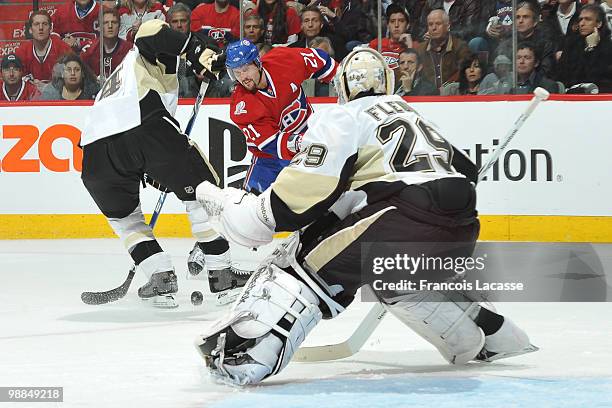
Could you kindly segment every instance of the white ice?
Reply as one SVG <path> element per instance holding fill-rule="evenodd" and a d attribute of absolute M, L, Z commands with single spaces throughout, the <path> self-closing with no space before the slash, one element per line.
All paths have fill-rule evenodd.
<path fill-rule="evenodd" d="M 187 254 L 193 243 L 187 239 L 161 239 L 163 247 L 171 253 L 180 279 L 180 308 L 169 311 L 154 310 L 138 300 L 135 292 L 145 279 L 138 275 L 126 298 L 111 305 L 89 307 L 80 301 L 80 292 L 87 290 L 105 290 L 123 283 L 131 262 L 118 240 L 68 240 L 0 241 L 0 386 L 64 386 L 64 403 L 0 403 L 0 407 L 52 406 L 65 407 L 256 407 L 378 407 L 533 406 L 612 407 L 612 303 L 508 303 L 497 307 L 527 330 L 539 352 L 488 364 L 472 364 L 461 367 L 449 366 L 431 346 L 391 317 L 385 319 L 361 352 L 349 359 L 323 363 L 291 363 L 286 370 L 257 387 L 238 389 L 215 383 L 209 378 L 193 345 L 194 338 L 219 315 L 220 311 L 190 305 L 188 295 L 200 282 L 184 281 Z M 339 318 L 321 323 L 306 342 L 310 345 L 343 341 L 358 323 L 370 305 L 356 303 Z M 239 256 L 247 264 L 262 256 L 266 251 L 255 253 L 241 252 Z"/>

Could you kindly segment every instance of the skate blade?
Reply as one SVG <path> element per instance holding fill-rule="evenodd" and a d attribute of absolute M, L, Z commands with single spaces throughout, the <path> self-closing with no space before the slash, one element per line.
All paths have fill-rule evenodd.
<path fill-rule="evenodd" d="M 540 348 L 532 344 L 518 351 L 514 352 L 508 352 L 504 353 L 504 352 L 494 354 L 489 356 L 485 358 L 477 359 L 477 361 L 484 362 L 492 362 L 498 360 L 517 356 L 534 352 L 538 351 Z"/>
<path fill-rule="evenodd" d="M 173 309 L 178 307 L 179 305 L 173 295 L 161 295 L 150 298 L 142 298 L 143 301 L 149 303 L 153 307 L 161 309 Z"/>

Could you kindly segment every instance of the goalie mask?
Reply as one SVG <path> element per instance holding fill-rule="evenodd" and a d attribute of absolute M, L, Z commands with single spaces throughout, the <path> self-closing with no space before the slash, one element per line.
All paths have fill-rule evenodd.
<path fill-rule="evenodd" d="M 388 67 L 383 57 L 376 51 L 370 48 L 357 48 L 346 56 L 338 69 L 334 80 L 334 84 L 338 97 L 338 103 L 343 104 L 356 98 L 359 94 L 369 92 L 376 94 L 393 94 L 394 88 L 394 74 Z"/>

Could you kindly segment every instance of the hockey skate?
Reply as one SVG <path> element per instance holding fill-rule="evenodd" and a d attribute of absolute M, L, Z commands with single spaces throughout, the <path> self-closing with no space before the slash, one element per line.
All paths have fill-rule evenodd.
<path fill-rule="evenodd" d="M 213 297 L 213 303 L 217 306 L 222 306 L 233 302 L 239 294 L 251 275 L 251 271 L 246 271 L 238 269 L 232 266 L 230 254 L 230 250 L 218 255 L 209 255 L 205 254 L 197 243 L 196 243 L 190 253 L 188 260 L 189 279 L 208 280 L 209 298 Z"/>
<path fill-rule="evenodd" d="M 146 284 L 138 289 L 138 296 L 144 300 L 151 301 L 152 306 L 160 308 L 175 308 L 179 306 L 173 295 L 178 291 L 177 278 L 173 270 L 162 272 L 154 273 Z"/>

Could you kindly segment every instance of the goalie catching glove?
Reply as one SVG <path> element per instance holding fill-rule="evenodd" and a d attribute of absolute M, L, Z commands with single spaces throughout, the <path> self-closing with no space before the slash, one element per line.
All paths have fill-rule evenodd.
<path fill-rule="evenodd" d="M 230 187 L 222 189 L 204 180 L 196 189 L 196 198 L 203 206 L 208 215 L 211 226 L 228 240 L 247 247 L 257 247 L 271 242 L 273 238 L 275 223 L 269 203 L 269 191 L 257 196 L 242 190 Z"/>
<path fill-rule="evenodd" d="M 223 52 L 210 37 L 200 35 L 192 32 L 186 50 L 186 57 L 187 63 L 197 75 L 205 75 L 207 72 L 213 74 L 217 79 L 219 74 L 225 67 L 225 62 L 226 56 Z"/>

